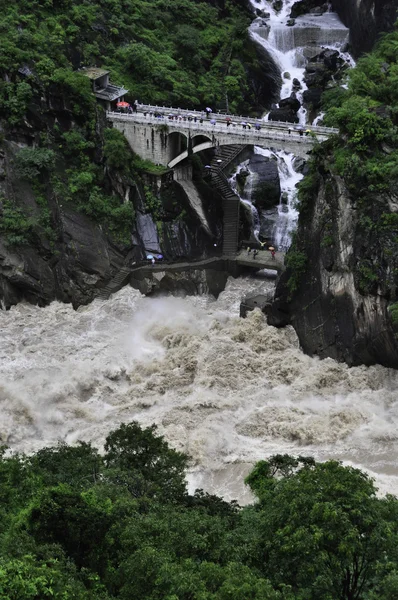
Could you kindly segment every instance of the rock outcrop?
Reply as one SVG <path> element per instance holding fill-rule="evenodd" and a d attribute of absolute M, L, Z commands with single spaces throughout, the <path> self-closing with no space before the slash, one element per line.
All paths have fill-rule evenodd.
<path fill-rule="evenodd" d="M 313 205 L 302 208 L 295 246 L 290 252 L 292 266 L 282 275 L 277 287 L 271 315 L 268 320 L 271 325 L 281 326 L 291 323 L 297 332 L 302 348 L 306 353 L 324 358 L 329 357 L 353 365 L 377 363 L 398 368 L 398 349 L 397 332 L 389 309 L 396 300 L 396 290 L 392 273 L 396 267 L 397 257 L 390 255 L 396 250 L 386 248 L 387 243 L 365 234 L 361 220 L 361 211 L 341 179 L 326 173 L 321 176 L 318 189 Z M 398 200 L 391 195 L 374 200 L 380 210 L 398 211 Z M 296 285 L 291 285 L 300 270 Z"/>
<path fill-rule="evenodd" d="M 151 190 L 162 212 L 162 219 L 157 223 L 145 204 L 145 197 L 140 182 L 123 181 L 114 173 L 107 173 L 109 190 L 123 198 L 129 198 L 136 217 L 131 232 L 131 236 L 122 242 L 104 227 L 55 194 L 49 181 L 46 185 L 46 200 L 49 212 L 50 239 L 41 224 L 42 210 L 37 200 L 37 194 L 30 183 L 22 178 L 15 167 L 16 157 L 21 146 L 25 148 L 26 143 L 22 135 L 19 144 L 3 141 L 0 159 L 0 197 L 12 202 L 13 212 L 27 223 L 34 223 L 29 228 L 29 238 L 16 244 L 5 231 L 0 228 L 0 305 L 6 309 L 23 300 L 43 306 L 56 299 L 65 302 L 71 302 L 75 307 L 90 302 L 122 266 L 144 258 L 147 252 L 161 252 L 169 259 L 204 256 L 214 250 L 215 238 L 202 228 L 178 184 L 167 178 L 148 177 L 144 185 Z M 221 214 L 216 202 L 209 198 L 209 212 L 216 236 L 221 234 Z M 0 219 L 4 219 L 6 206 L 0 203 Z M 208 190 L 202 188 L 205 197 Z"/>
<path fill-rule="evenodd" d="M 333 9 L 337 12 L 344 23 L 350 30 L 350 39 L 352 47 L 352 52 L 355 57 L 371 50 L 380 33 L 392 30 L 397 19 L 398 0 L 332 0 Z"/>

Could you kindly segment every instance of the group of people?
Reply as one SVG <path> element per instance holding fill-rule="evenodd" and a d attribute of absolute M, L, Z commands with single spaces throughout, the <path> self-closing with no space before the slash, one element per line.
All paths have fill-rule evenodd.
<path fill-rule="evenodd" d="M 238 124 L 233 122 L 230 116 L 223 118 L 223 115 L 217 115 L 221 118 L 217 121 L 214 117 L 210 119 L 212 111 L 211 107 L 206 107 L 201 113 L 200 115 L 196 114 L 165 114 L 164 112 L 143 110 L 142 112 L 145 118 L 148 115 L 157 119 L 164 119 L 166 116 L 169 121 L 186 121 L 203 124 L 204 120 L 210 120 L 210 124 L 215 125 L 218 123 L 226 123 L 226 127 L 235 126 Z M 118 112 L 130 114 L 137 113 L 139 106 L 141 106 L 137 99 L 132 105 L 126 102 L 119 102 L 116 106 Z M 262 130 L 260 123 L 250 123 L 244 121 L 240 123 L 243 129 L 252 129 L 253 127 L 258 131 Z"/>
<path fill-rule="evenodd" d="M 268 242 L 264 241 L 260 242 L 261 250 L 269 250 L 271 254 L 272 259 L 275 259 L 276 252 L 274 247 L 268 244 Z M 259 250 L 256 248 L 252 249 L 249 245 L 247 248 L 247 254 L 248 256 L 252 255 L 253 259 L 256 259 L 257 254 L 258 256 Z"/>

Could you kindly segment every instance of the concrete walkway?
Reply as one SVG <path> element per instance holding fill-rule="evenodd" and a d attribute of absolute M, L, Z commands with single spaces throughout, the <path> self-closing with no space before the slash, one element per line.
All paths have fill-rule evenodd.
<path fill-rule="evenodd" d="M 253 249 L 249 255 L 246 250 L 242 250 L 236 254 L 235 260 L 238 265 L 254 268 L 258 265 L 258 269 L 266 269 L 277 270 L 279 273 L 285 269 L 284 262 L 285 252 L 275 252 L 275 258 L 273 258 L 269 250 L 260 250 L 254 259 Z"/>
<path fill-rule="evenodd" d="M 110 295 L 118 291 L 134 276 L 141 278 L 149 276 L 153 273 L 165 272 L 169 271 L 176 272 L 191 270 L 211 268 L 217 270 L 226 271 L 235 276 L 237 276 L 239 268 L 249 268 L 254 270 L 267 269 L 277 270 L 280 273 L 284 268 L 283 262 L 284 258 L 284 253 L 277 251 L 275 259 L 272 259 L 269 251 L 260 251 L 254 260 L 252 253 L 248 256 L 246 250 L 240 252 L 235 256 L 226 255 L 194 261 L 184 261 L 172 263 L 162 262 L 157 262 L 153 265 L 150 263 L 140 263 L 122 267 L 112 280 L 110 280 L 106 286 L 97 291 L 96 298 L 104 300 L 108 299 Z"/>

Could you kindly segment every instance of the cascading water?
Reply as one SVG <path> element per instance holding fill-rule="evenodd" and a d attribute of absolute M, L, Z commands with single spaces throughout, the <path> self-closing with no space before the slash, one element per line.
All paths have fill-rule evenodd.
<path fill-rule="evenodd" d="M 301 104 L 297 114 L 300 127 L 308 126 L 308 111 L 303 105 L 303 93 L 308 89 L 304 79 L 306 65 L 309 58 L 315 56 L 325 49 L 340 50 L 347 43 L 349 31 L 341 22 L 336 13 L 329 11 L 322 14 L 309 14 L 295 18 L 293 26 L 290 17 L 292 7 L 296 0 L 284 0 L 280 11 L 275 10 L 273 3 L 266 0 L 251 0 L 254 9 L 264 16 L 254 20 L 250 28 L 250 36 L 271 55 L 280 69 L 282 78 L 281 98 L 295 97 Z M 261 220 L 260 235 L 269 239 L 280 250 L 287 250 L 290 244 L 292 233 L 296 225 L 298 216 L 296 208 L 296 186 L 302 175 L 294 170 L 294 156 L 276 151 L 273 155 L 277 158 L 282 192 L 276 222 L 270 226 L 268 213 Z M 339 54 L 348 65 L 353 66 L 355 62 L 346 51 Z M 321 113 L 313 118 L 312 125 L 319 125 L 325 113 Z M 271 155 L 270 151 L 257 147 L 254 151 L 267 157 Z"/>
<path fill-rule="evenodd" d="M 271 235 L 265 230 L 263 237 L 270 238 L 279 250 L 285 251 L 289 248 L 291 241 L 291 236 L 296 226 L 298 218 L 298 213 L 296 206 L 297 183 L 302 179 L 303 175 L 294 169 L 295 158 L 293 154 L 289 154 L 281 152 L 274 153 L 267 149 L 255 147 L 255 153 L 268 157 L 274 156 L 277 160 L 280 179 L 281 191 L 281 200 L 277 208 L 278 212 L 277 219 L 272 230 Z"/>
<path fill-rule="evenodd" d="M 252 174 L 249 169 L 248 164 L 248 159 L 238 166 L 236 173 L 229 178 L 229 183 L 234 192 L 238 195 L 241 201 L 248 209 L 250 211 L 252 228 L 252 234 L 257 241 L 259 238 L 261 224 L 260 223 L 260 217 L 257 209 L 252 201 Z M 241 196 L 236 177 L 241 171 L 245 171 L 249 173 L 246 179 L 245 186 L 245 196 Z"/>

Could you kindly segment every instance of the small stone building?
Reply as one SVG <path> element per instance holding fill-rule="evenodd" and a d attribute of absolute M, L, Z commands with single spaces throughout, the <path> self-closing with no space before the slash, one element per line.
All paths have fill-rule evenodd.
<path fill-rule="evenodd" d="M 90 67 L 88 68 L 83 68 L 80 72 L 88 77 L 92 82 L 93 92 L 98 100 L 100 100 L 105 106 L 106 110 L 111 110 L 112 104 L 123 100 L 126 93 L 129 91 L 123 87 L 116 86 L 109 81 L 109 71 L 95 67 Z"/>

